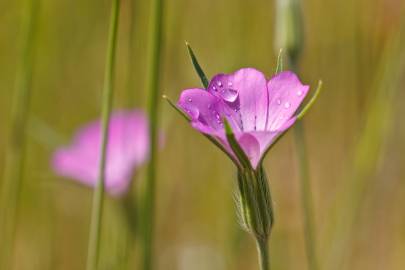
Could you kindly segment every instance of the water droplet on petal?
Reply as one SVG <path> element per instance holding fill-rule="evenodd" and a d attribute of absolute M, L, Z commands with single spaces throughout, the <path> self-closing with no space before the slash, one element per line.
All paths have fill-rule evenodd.
<path fill-rule="evenodd" d="M 302 95 L 302 91 L 300 89 L 297 93 L 297 96 L 301 96 Z"/>
<path fill-rule="evenodd" d="M 276 102 L 279 106 L 281 104 L 281 100 L 279 99 L 277 99 Z"/>
<path fill-rule="evenodd" d="M 217 112 L 215 116 L 219 121 L 220 117 L 220 116 Z"/>
<path fill-rule="evenodd" d="M 233 85 L 232 82 L 228 82 L 228 86 L 231 87 Z"/>
<path fill-rule="evenodd" d="M 188 102 L 192 102 L 192 99 L 190 98 L 188 98 Z"/>
<path fill-rule="evenodd" d="M 222 82 L 220 81 L 218 81 L 217 84 L 219 87 L 222 87 Z"/>
<path fill-rule="evenodd" d="M 290 102 L 286 102 L 284 105 L 284 106 L 286 109 L 290 108 L 291 104 Z"/>
<path fill-rule="evenodd" d="M 229 102 L 233 102 L 237 99 L 238 95 L 238 91 L 233 89 L 223 89 L 225 90 L 221 91 L 221 96 L 225 101 Z"/>

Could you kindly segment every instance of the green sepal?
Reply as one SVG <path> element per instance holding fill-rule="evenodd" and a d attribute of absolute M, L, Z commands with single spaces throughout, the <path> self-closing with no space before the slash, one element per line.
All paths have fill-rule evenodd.
<path fill-rule="evenodd" d="M 186 46 L 193 65 L 195 70 L 199 77 L 205 89 L 207 89 L 209 85 L 209 81 L 206 76 L 197 59 L 191 47 L 187 41 L 185 42 Z"/>
<path fill-rule="evenodd" d="M 230 146 L 238 160 L 242 166 L 244 168 L 248 169 L 253 170 L 252 166 L 249 159 L 237 141 L 235 137 L 231 127 L 227 119 L 225 118 L 224 117 L 223 121 L 227 140 Z"/>
<path fill-rule="evenodd" d="M 257 239 L 265 241 L 267 240 L 270 234 L 274 220 L 273 217 L 273 213 L 271 196 L 266 174 L 261 165 L 256 170 L 246 169 L 240 169 L 237 176 L 239 192 L 238 200 L 236 201 L 238 208 L 242 227 L 250 233 Z"/>
<path fill-rule="evenodd" d="M 277 59 L 275 74 L 277 74 L 282 71 L 283 71 L 283 50 L 284 49 L 280 48 Z"/>
<path fill-rule="evenodd" d="M 191 120 L 189 116 L 180 109 L 177 105 L 172 102 L 168 96 L 164 95 L 161 97 L 166 100 L 171 107 L 173 108 L 188 121 L 190 121 Z"/>
<path fill-rule="evenodd" d="M 314 94 L 313 95 L 309 101 L 301 111 L 297 114 L 297 118 L 298 120 L 302 119 L 302 118 L 312 106 L 316 100 L 320 93 L 322 88 L 322 81 L 320 80 Z"/>

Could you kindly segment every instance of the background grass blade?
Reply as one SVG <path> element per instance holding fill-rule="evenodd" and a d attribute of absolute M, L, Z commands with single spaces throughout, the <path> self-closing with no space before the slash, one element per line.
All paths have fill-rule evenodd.
<path fill-rule="evenodd" d="M 305 131 L 302 122 L 298 120 L 293 128 L 295 145 L 297 153 L 298 165 L 300 184 L 300 191 L 301 203 L 303 211 L 304 227 L 306 252 L 308 265 L 308 269 L 315 270 L 319 269 L 318 263 L 315 234 L 314 213 L 312 198 L 312 191 L 305 137 Z M 278 0 L 276 3 L 277 20 L 276 27 L 276 47 L 285 49 L 288 60 L 289 68 L 298 73 L 298 64 L 303 46 L 303 33 L 300 0 Z M 312 99 L 297 117 L 301 118 L 312 104 L 319 92 L 320 88 L 320 84 Z M 282 66 L 282 56 L 280 51 L 277 66 L 277 72 Z"/>
<path fill-rule="evenodd" d="M 34 47 L 34 40 L 38 17 L 39 1 L 35 0 L 24 0 L 23 5 L 21 36 L 21 47 L 19 63 L 17 69 L 14 94 L 13 99 L 10 131 L 6 154 L 6 162 L 4 172 L 1 201 L 0 218 L 0 237 L 2 245 L 0 252 L 0 269 L 11 269 L 13 255 L 15 234 L 18 215 L 19 201 L 24 172 L 26 148 L 26 137 L 27 127 L 29 119 L 31 91 L 31 81 L 33 65 Z"/>
<path fill-rule="evenodd" d="M 141 215 L 142 213 L 142 233 L 141 237 L 142 243 L 142 265 L 141 269 L 148 270 L 153 269 L 153 247 L 155 223 L 156 178 L 157 170 L 158 131 L 159 99 L 160 101 L 159 89 L 161 58 L 162 30 L 163 0 L 151 0 L 151 8 L 148 49 L 148 72 L 147 76 L 148 106 L 148 114 L 150 122 L 149 132 L 150 140 L 150 158 L 147 170 L 147 177 L 143 194 Z"/>
<path fill-rule="evenodd" d="M 102 131 L 99 168 L 97 186 L 94 193 L 90 229 L 86 270 L 96 270 L 98 266 L 98 262 L 100 250 L 100 242 L 101 226 L 103 213 L 104 187 L 107 153 L 110 117 L 112 108 L 114 88 L 114 79 L 115 63 L 117 40 L 118 29 L 120 0 L 113 0 L 112 5 L 110 23 L 108 42 L 106 66 L 102 102 L 102 113 L 101 117 L 102 121 Z"/>
<path fill-rule="evenodd" d="M 332 217 L 328 223 L 327 234 L 328 243 L 334 243 L 328 246 L 329 253 L 324 263 L 325 269 L 335 270 L 348 268 L 348 256 L 354 249 L 353 245 L 355 233 L 359 228 L 355 227 L 363 205 L 368 188 L 373 184 L 373 175 L 375 172 L 377 163 L 383 150 L 384 141 L 391 127 L 391 121 L 393 114 L 393 103 L 396 93 L 399 89 L 398 84 L 404 71 L 405 53 L 404 49 L 405 41 L 403 35 L 405 28 L 404 26 L 401 33 L 396 33 L 387 44 L 382 57 L 378 72 L 375 77 L 376 93 L 369 107 L 364 122 L 364 126 L 353 154 L 351 170 L 343 177 L 343 183 L 332 212 Z"/>
<path fill-rule="evenodd" d="M 125 100 L 127 108 L 133 108 L 134 104 L 135 96 L 136 86 L 134 78 L 135 78 L 136 63 L 135 54 L 135 30 L 136 28 L 135 21 L 136 8 L 137 0 L 128 0 L 129 10 L 129 17 L 128 40 L 128 55 L 126 87 L 127 88 L 127 92 Z"/>

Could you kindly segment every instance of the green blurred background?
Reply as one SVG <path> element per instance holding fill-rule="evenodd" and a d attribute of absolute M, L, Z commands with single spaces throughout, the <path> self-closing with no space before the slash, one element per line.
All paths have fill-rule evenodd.
<path fill-rule="evenodd" d="M 324 82 L 324 91 L 304 120 L 316 217 L 316 234 L 320 260 L 325 270 L 333 260 L 335 247 L 345 238 L 342 269 L 405 269 L 405 151 L 403 116 L 405 112 L 404 73 L 405 36 L 400 32 L 405 3 L 401 0 L 302 0 L 304 21 L 305 43 L 300 65 L 300 78 L 314 89 L 319 78 Z M 99 117 L 110 5 L 108 0 L 42 0 L 40 4 L 35 44 L 30 127 L 28 132 L 27 156 L 21 199 L 14 257 L 15 269 L 83 269 L 85 264 L 92 194 L 91 190 L 54 175 L 49 165 L 50 156 L 59 142 L 70 139 L 77 127 Z M 235 173 L 231 162 L 207 140 L 188 126 L 181 117 L 162 101 L 161 108 L 161 129 L 166 133 L 166 143 L 159 156 L 157 207 L 156 265 L 158 269 L 257 269 L 255 243 L 239 229 L 234 207 Z M 201 85 L 187 56 L 184 41 L 190 42 L 208 76 L 221 72 L 229 73 L 240 67 L 257 67 L 269 77 L 275 70 L 274 26 L 275 20 L 274 0 L 207 0 L 203 1 L 165 0 L 163 60 L 161 91 L 176 100 L 182 89 Z M 276 223 L 269 242 L 273 269 L 306 269 L 306 261 L 296 156 L 292 136 L 289 132 L 268 155 L 264 164 L 269 176 L 275 207 Z M 115 109 L 134 106 L 144 108 L 146 103 L 145 81 L 149 1 L 122 0 L 116 78 Z M 4 167 L 5 153 L 18 54 L 22 1 L 0 0 L 0 172 Z M 114 200 L 108 199 L 103 227 L 103 260 L 106 268 L 120 256 L 125 228 L 116 213 Z M 141 187 L 146 170 L 142 168 L 137 174 L 134 192 Z M 138 246 L 131 256 L 135 262 Z M 131 13 L 135 18 L 131 29 Z"/>

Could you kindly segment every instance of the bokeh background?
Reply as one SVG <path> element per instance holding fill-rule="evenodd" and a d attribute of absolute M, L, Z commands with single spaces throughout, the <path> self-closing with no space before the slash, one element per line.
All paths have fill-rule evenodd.
<path fill-rule="evenodd" d="M 319 78 L 324 82 L 323 92 L 304 120 L 316 217 L 316 233 L 319 257 L 325 270 L 342 263 L 339 269 L 381 269 L 400 270 L 405 268 L 405 128 L 402 117 L 405 113 L 405 38 L 400 29 L 405 16 L 403 0 L 304 0 L 302 4 L 305 36 L 299 74 L 303 82 L 315 87 Z M 35 42 L 30 123 L 27 136 L 27 156 L 19 211 L 16 244 L 13 260 L 16 269 L 83 269 L 85 265 L 92 196 L 91 190 L 59 177 L 52 172 L 49 160 L 54 149 L 71 138 L 78 127 L 99 117 L 110 6 L 109 0 L 41 0 Z M 158 269 L 257 269 L 255 243 L 238 227 L 233 200 L 235 170 L 230 161 L 207 140 L 189 127 L 163 100 L 160 105 L 160 128 L 166 135 L 165 145 L 159 155 L 157 203 L 156 262 Z M 269 77 L 274 73 L 278 48 L 274 47 L 275 2 L 268 0 L 204 0 L 166 0 L 165 5 L 163 58 L 161 91 L 175 100 L 182 89 L 201 85 L 185 52 L 184 40 L 190 42 L 207 74 L 227 73 L 241 67 L 257 67 Z M 291 131 L 272 150 L 265 161 L 275 205 L 276 223 L 271 236 L 271 262 L 274 269 L 306 269 L 303 223 L 294 143 Z M 122 0 L 114 108 L 145 107 L 147 95 L 145 88 L 149 1 Z M 18 59 L 22 1 L 0 0 L 0 172 L 4 170 L 5 148 L 8 140 L 11 105 Z M 125 236 L 125 227 L 116 212 L 114 200 L 107 199 L 103 229 L 103 260 L 107 270 L 119 256 Z M 133 192 L 141 191 L 146 169 L 137 171 Z M 136 265 L 138 245 L 134 245 L 131 261 Z M 344 256 L 337 256 L 335 251 L 343 244 Z M 131 27 L 131 13 L 135 19 Z"/>

